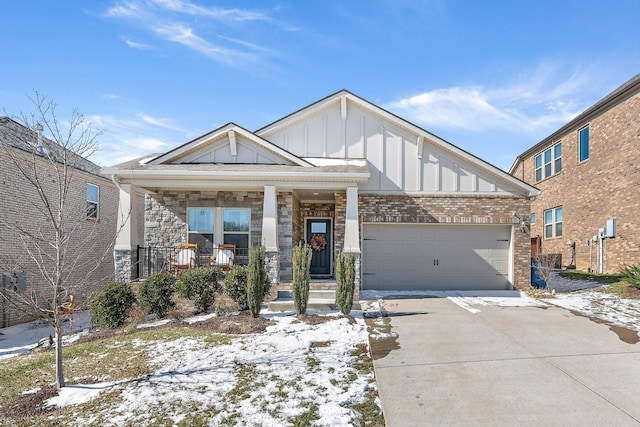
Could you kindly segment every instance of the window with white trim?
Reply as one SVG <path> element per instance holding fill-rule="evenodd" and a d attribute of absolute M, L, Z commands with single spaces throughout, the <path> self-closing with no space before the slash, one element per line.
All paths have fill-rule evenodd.
<path fill-rule="evenodd" d="M 536 215 L 535 213 L 531 213 L 530 216 L 530 225 L 534 225 L 536 222 Z"/>
<path fill-rule="evenodd" d="M 544 238 L 551 238 L 562 237 L 563 207 L 557 207 L 544 211 Z"/>
<path fill-rule="evenodd" d="M 589 125 L 583 128 L 578 131 L 579 137 L 579 163 L 589 159 L 590 156 L 589 151 L 589 142 L 590 138 L 589 133 Z"/>
<path fill-rule="evenodd" d="M 99 187 L 95 185 L 87 183 L 86 186 L 86 218 L 91 219 L 98 219 L 99 197 Z"/>
<path fill-rule="evenodd" d="M 535 176 L 536 182 L 558 173 L 562 171 L 562 143 L 558 142 L 550 148 L 539 154 L 535 158 Z"/>
<path fill-rule="evenodd" d="M 188 243 L 197 243 L 200 254 L 205 255 L 209 255 L 213 253 L 213 248 L 219 244 L 235 244 L 238 249 L 245 249 L 249 248 L 250 240 L 250 209 L 236 208 L 187 208 L 188 234 Z"/>

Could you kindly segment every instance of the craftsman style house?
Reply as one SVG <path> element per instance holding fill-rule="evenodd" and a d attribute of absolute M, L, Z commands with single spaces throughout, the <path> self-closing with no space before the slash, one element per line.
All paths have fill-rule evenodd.
<path fill-rule="evenodd" d="M 50 299 L 51 286 L 47 284 L 43 271 L 50 277 L 54 268 L 49 244 L 54 245 L 53 228 L 48 220 L 41 198 L 45 197 L 52 201 L 49 206 L 58 207 L 57 198 L 61 191 L 67 191 L 66 209 L 62 214 L 65 219 L 64 240 L 60 245 L 64 245 L 63 279 L 67 294 L 74 295 L 78 304 L 82 305 L 90 294 L 113 279 L 113 247 L 116 231 L 116 217 L 119 191 L 113 182 L 100 174 L 100 167 L 86 159 L 72 154 L 44 136 L 41 129 L 32 129 L 21 124 L 8 117 L 0 117 L 0 215 L 0 268 L 3 289 L 19 289 L 37 296 L 33 300 L 46 305 Z M 29 319 L 26 313 L 0 297 L 3 326 Z M 63 166 L 62 159 L 66 159 L 70 180 L 68 188 L 64 189 L 59 185 L 64 182 L 58 174 Z M 30 180 L 37 180 L 42 193 L 38 192 Z"/>
<path fill-rule="evenodd" d="M 640 206 L 640 152 L 637 147 L 640 142 L 640 74 L 638 74 L 555 132 L 517 157 L 510 171 L 511 175 L 539 188 L 543 193 L 532 202 L 531 221 L 531 234 L 534 248 L 545 254 L 562 254 L 562 265 L 585 271 L 616 273 L 622 266 L 640 263 L 640 220 L 636 212 Z"/>
<path fill-rule="evenodd" d="M 140 210 L 135 193 L 145 191 L 144 241 L 139 241 L 136 221 L 124 221 L 115 249 L 117 278 L 134 279 L 138 247 L 175 247 L 182 242 L 197 243 L 202 257 L 221 244 L 236 244 L 239 259 L 244 249 L 260 244 L 266 248 L 268 272 L 273 283 L 288 284 L 292 275 L 292 247 L 303 240 L 313 246 L 312 277 L 329 278 L 334 275 L 334 261 L 340 250 L 356 255 L 359 289 L 429 289 L 498 290 L 530 286 L 530 239 L 522 219 L 530 213 L 531 199 L 539 193 L 537 189 L 401 118 L 343 89 L 254 132 L 232 122 L 160 155 L 103 169 L 103 174 L 113 177 L 120 187 L 120 218 L 128 218 L 128 213 Z"/>

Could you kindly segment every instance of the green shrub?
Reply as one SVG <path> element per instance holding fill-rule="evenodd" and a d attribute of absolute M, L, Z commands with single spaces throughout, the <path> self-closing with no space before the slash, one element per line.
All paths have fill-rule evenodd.
<path fill-rule="evenodd" d="M 176 280 L 174 276 L 166 273 L 159 273 L 149 277 L 141 283 L 139 290 L 139 301 L 142 306 L 149 309 L 150 313 L 154 313 L 159 317 L 165 317 L 169 309 L 175 307 L 176 305 L 172 298 L 175 291 L 175 284 Z"/>
<path fill-rule="evenodd" d="M 346 256 L 342 250 L 336 261 L 336 305 L 342 314 L 348 315 L 352 309 L 353 303 L 353 299 L 355 288 L 355 258 L 352 253 Z"/>
<path fill-rule="evenodd" d="M 132 288 L 128 283 L 118 282 L 113 282 L 92 294 L 89 300 L 89 306 L 92 322 L 97 325 L 112 328 L 116 328 L 122 326 L 126 319 L 128 311 L 136 301 L 135 293 Z"/>
<path fill-rule="evenodd" d="M 310 246 L 301 241 L 293 250 L 292 263 L 292 294 L 297 313 L 305 315 L 309 298 L 310 276 L 310 267 L 312 256 L 312 250 Z"/>
<path fill-rule="evenodd" d="M 628 283 L 629 285 L 634 287 L 640 289 L 640 265 L 636 265 L 632 266 L 627 266 L 621 269 L 620 272 L 624 281 Z"/>
<path fill-rule="evenodd" d="M 177 285 L 178 294 L 182 297 L 194 301 L 197 309 L 203 312 L 208 310 L 213 304 L 215 300 L 216 294 L 220 292 L 222 288 L 218 281 L 221 274 L 221 270 L 217 268 L 211 268 L 203 267 L 184 271 L 180 276 Z"/>
<path fill-rule="evenodd" d="M 240 310 L 244 310 L 248 309 L 247 296 L 247 289 L 246 285 L 247 281 L 247 268 L 243 266 L 235 266 L 224 276 L 224 291 L 233 301 L 237 303 Z"/>
<path fill-rule="evenodd" d="M 252 316 L 255 318 L 259 317 L 261 305 L 265 297 L 269 292 L 270 288 L 270 283 L 265 266 L 265 248 L 261 246 L 250 249 L 249 254 L 249 259 L 247 269 L 247 304 Z"/>

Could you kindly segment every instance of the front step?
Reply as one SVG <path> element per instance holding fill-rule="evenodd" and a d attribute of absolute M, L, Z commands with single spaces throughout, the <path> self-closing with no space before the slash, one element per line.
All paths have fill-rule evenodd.
<path fill-rule="evenodd" d="M 309 292 L 309 298 L 307 308 L 309 310 L 328 311 L 332 311 L 336 310 L 335 299 L 336 290 L 316 289 L 311 289 Z M 295 311 L 295 306 L 292 295 L 292 291 L 288 290 L 279 290 L 278 293 L 277 299 L 268 303 L 268 309 L 271 311 Z"/>

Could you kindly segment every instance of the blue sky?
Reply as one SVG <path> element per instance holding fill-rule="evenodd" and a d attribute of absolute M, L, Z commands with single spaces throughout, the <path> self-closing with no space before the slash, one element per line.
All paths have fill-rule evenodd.
<path fill-rule="evenodd" d="M 108 129 L 100 138 L 101 151 L 91 159 L 104 166 L 156 152 L 163 152 L 231 121 L 252 131 L 344 88 L 409 120 L 506 171 L 517 156 L 640 71 L 640 2 L 636 0 L 524 1 L 403 0 L 231 1 L 176 0 L 60 0 L 3 1 L 0 17 L 0 37 L 3 43 L 0 71 L 0 106 L 10 115 L 35 111 L 27 97 L 36 89 L 56 102 L 62 118 L 78 108 L 96 127 Z"/>

